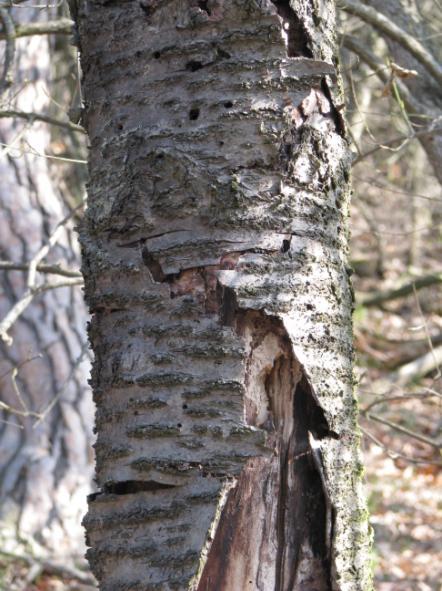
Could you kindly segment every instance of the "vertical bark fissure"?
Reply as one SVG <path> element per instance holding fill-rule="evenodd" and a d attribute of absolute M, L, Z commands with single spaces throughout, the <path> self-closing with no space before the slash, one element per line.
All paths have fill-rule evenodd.
<path fill-rule="evenodd" d="M 303 57 L 312 58 L 313 54 L 310 45 L 310 39 L 303 20 L 298 16 L 292 7 L 289 0 L 271 0 L 275 6 L 278 14 L 282 22 L 282 33 L 286 46 L 288 57 Z"/>

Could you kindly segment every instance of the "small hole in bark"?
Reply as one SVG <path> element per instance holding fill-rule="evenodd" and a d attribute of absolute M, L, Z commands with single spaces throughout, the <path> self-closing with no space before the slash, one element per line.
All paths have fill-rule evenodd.
<path fill-rule="evenodd" d="M 197 71 L 203 68 L 204 66 L 202 63 L 202 62 L 195 60 L 190 60 L 186 65 L 186 70 L 193 72 Z"/>
<path fill-rule="evenodd" d="M 139 50 L 138 49 L 135 53 L 135 56 L 138 58 L 140 58 L 142 54 L 143 53 Z"/>
<path fill-rule="evenodd" d="M 227 101 L 224 103 L 224 107 L 227 109 L 232 108 L 233 106 L 233 102 L 231 101 Z"/>
<path fill-rule="evenodd" d="M 208 0 L 200 0 L 198 3 L 199 8 L 204 11 L 210 16 L 211 15 L 211 11 L 209 7 L 208 6 Z"/>
<path fill-rule="evenodd" d="M 182 424 L 180 423 L 178 423 L 177 426 L 178 428 L 182 428 Z"/>
<path fill-rule="evenodd" d="M 188 407 L 188 405 L 187 404 L 183 404 L 182 408 L 185 409 L 189 408 Z"/>
<path fill-rule="evenodd" d="M 118 130 L 123 130 L 123 126 L 120 122 L 117 126 Z"/>
<path fill-rule="evenodd" d="M 153 57 L 156 59 L 159 59 L 161 57 L 161 53 L 160 51 L 156 51 L 153 53 Z"/>
<path fill-rule="evenodd" d="M 200 112 L 199 108 L 192 108 L 189 112 L 189 119 L 192 120 L 196 120 L 199 118 Z"/>
<path fill-rule="evenodd" d="M 284 253 L 288 252 L 290 248 L 291 243 L 290 240 L 286 239 L 284 239 L 282 244 L 281 251 Z"/>
<path fill-rule="evenodd" d="M 222 59 L 229 59 L 231 58 L 231 54 L 223 49 L 218 47 L 217 50 L 217 56 Z"/>

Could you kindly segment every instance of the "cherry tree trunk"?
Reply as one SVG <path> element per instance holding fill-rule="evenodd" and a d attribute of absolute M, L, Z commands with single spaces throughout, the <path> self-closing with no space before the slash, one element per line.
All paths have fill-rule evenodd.
<path fill-rule="evenodd" d="M 103 0 L 79 3 L 78 21 L 85 104 L 84 122 L 90 137 L 89 207 L 81 233 L 86 295 L 93 317 L 89 333 L 95 355 L 92 381 L 97 410 L 97 493 L 91 496 L 87 518 L 88 558 L 103 591 L 193 590 L 210 591 L 368 590 L 371 586 L 368 567 L 369 533 L 361 486 L 361 469 L 352 366 L 352 292 L 346 267 L 349 155 L 340 113 L 341 100 L 334 60 L 334 2 L 247 0 L 146 0 L 126 2 Z"/>
<path fill-rule="evenodd" d="M 86 509 L 85 498 L 91 487 L 93 459 L 92 442 L 93 404 L 87 381 L 89 362 L 85 345 L 87 315 L 80 287 L 71 287 L 46 292 L 37 296 L 8 332 L 13 345 L 0 341 L 0 399 L 2 403 L 0 419 L 0 536 L 2 549 L 14 550 L 17 542 L 37 542 L 53 555 L 80 556 L 84 550 L 84 537 L 80 521 Z M 53 181 L 48 160 L 31 152 L 49 152 L 50 134 L 47 124 L 37 122 L 30 124 L 20 119 L 2 118 L 0 122 L 1 157 L 0 162 L 0 259 L 17 263 L 28 263 L 41 247 L 47 244 L 49 237 L 66 214 L 58 189 Z M 48 37 L 42 36 L 15 40 L 14 85 L 1 98 L 3 109 L 47 113 L 50 91 L 47 85 L 51 60 Z M 0 321 L 25 292 L 27 273 L 23 271 L 1 271 Z M 57 244 L 44 261 L 73 269 L 78 266 L 79 252 L 72 223 L 68 223 Z M 19 21 L 46 18 L 46 12 L 28 7 L 26 11 L 17 9 L 13 16 Z M 38 282 L 64 280 L 60 277 L 42 275 Z M 40 421 L 33 413 L 44 413 L 45 419 Z M 13 368 L 18 369 L 15 389 Z"/>

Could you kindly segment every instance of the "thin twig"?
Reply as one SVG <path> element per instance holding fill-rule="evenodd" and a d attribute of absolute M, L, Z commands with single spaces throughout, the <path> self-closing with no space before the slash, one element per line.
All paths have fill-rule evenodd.
<path fill-rule="evenodd" d="M 10 110 L 0 111 L 0 118 L 19 118 L 27 120 L 31 124 L 36 121 L 40 121 L 48 123 L 68 130 L 85 134 L 86 133 L 85 129 L 81 126 L 77 124 L 73 123 L 69 121 L 62 121 L 43 114 L 39 114 L 31 112 L 16 111 Z"/>
<path fill-rule="evenodd" d="M 368 419 L 372 420 L 385 425 L 395 430 L 412 438 L 422 442 L 432 447 L 437 450 L 441 450 L 441 444 L 423 435 L 410 430 L 398 424 L 371 413 L 362 412 L 361 414 Z"/>
<path fill-rule="evenodd" d="M 395 396 L 383 396 L 374 400 L 374 401 L 368 404 L 360 413 L 367 413 L 372 408 L 377 405 L 390 402 L 397 401 L 401 402 L 412 399 L 418 399 L 434 397 L 435 394 L 430 392 L 426 393 L 406 394 Z"/>
<path fill-rule="evenodd" d="M 426 336 L 430 351 L 432 355 L 433 359 L 433 367 L 425 372 L 427 373 L 436 367 L 437 371 L 437 375 L 433 378 L 436 380 L 440 378 L 442 374 L 440 367 L 442 363 L 442 349 L 441 347 L 437 353 L 434 347 L 427 320 L 424 315 L 421 306 L 419 298 L 415 284 L 413 287 L 413 291 L 418 312 L 421 317 L 423 323 Z"/>
<path fill-rule="evenodd" d="M 391 68 L 380 61 L 376 55 L 371 52 L 359 41 L 353 37 L 348 35 L 341 35 L 341 41 L 346 48 L 357 55 L 363 62 L 367 64 L 384 84 L 390 83 L 391 79 Z M 402 99 L 406 105 L 408 110 L 415 116 L 424 110 L 420 104 L 411 93 L 404 83 L 400 80 L 395 80 Z"/>
<path fill-rule="evenodd" d="M 417 60 L 423 65 L 439 84 L 442 84 L 442 67 L 433 56 L 418 40 L 410 35 L 396 24 L 390 20 L 383 14 L 377 10 L 369 6 L 364 5 L 355 0 L 341 0 L 340 4 L 344 10 L 360 18 L 398 43 L 403 47 Z"/>
<path fill-rule="evenodd" d="M 68 278 L 63 281 L 55 283 L 47 283 L 36 287 L 36 278 L 37 268 L 42 259 L 47 255 L 49 251 L 57 242 L 60 237 L 65 225 L 83 205 L 82 204 L 73 210 L 59 223 L 46 244 L 42 246 L 29 263 L 28 268 L 27 289 L 23 296 L 16 302 L 0 323 L 0 338 L 8 345 L 12 345 L 12 339 L 8 333 L 13 324 L 29 305 L 35 296 L 40 293 L 53 289 L 77 285 L 81 285 L 83 282 L 81 278 Z"/>
<path fill-rule="evenodd" d="M 34 148 L 25 140 L 27 145 L 27 149 L 23 149 L 22 147 L 15 149 L 20 153 L 16 156 L 10 156 L 13 157 L 21 157 L 25 153 L 29 153 L 36 156 L 44 158 L 58 161 L 74 163 L 83 164 L 87 164 L 87 160 L 71 158 L 52 155 L 47 154 L 39 152 Z M 12 147 L 11 144 L 0 143 L 0 146 L 4 146 L 5 148 L 4 152 L 11 152 Z"/>
<path fill-rule="evenodd" d="M 39 413 L 38 412 L 37 421 L 33 424 L 33 428 L 35 428 L 43 421 L 58 402 L 65 391 L 67 386 L 72 379 L 77 369 L 84 358 L 89 346 L 87 342 L 83 344 L 80 354 L 72 366 L 69 374 L 61 388 L 57 392 L 44 410 Z"/>
<path fill-rule="evenodd" d="M 429 460 L 412 458 L 400 452 L 398 452 L 389 448 L 370 432 L 361 426 L 361 430 L 365 436 L 366 436 L 371 440 L 378 446 L 385 451 L 388 456 L 392 459 L 395 460 L 399 458 L 403 459 L 411 463 L 418 464 L 427 464 L 439 466 L 442 466 L 442 462 L 436 462 Z"/>
<path fill-rule="evenodd" d="M 426 129 L 418 132 L 415 132 L 407 136 L 403 136 L 394 138 L 385 142 L 380 143 L 375 147 L 363 153 L 357 154 L 359 155 L 353 159 L 352 166 L 354 166 L 364 159 L 376 152 L 383 149 L 393 151 L 398 151 L 402 149 L 412 140 L 423 136 L 434 135 L 438 135 L 442 134 L 442 128 L 438 127 L 430 127 Z M 391 146 L 400 142 L 400 146 L 393 148 Z"/>
<path fill-rule="evenodd" d="M 66 269 L 58 265 L 38 264 L 37 267 L 37 271 L 42 273 L 58 275 L 66 277 L 71 277 L 73 278 L 82 277 L 81 271 L 77 271 Z M 11 271 L 17 270 L 20 271 L 28 271 L 29 267 L 29 263 L 16 263 L 9 261 L 0 261 L 0 270 Z"/>

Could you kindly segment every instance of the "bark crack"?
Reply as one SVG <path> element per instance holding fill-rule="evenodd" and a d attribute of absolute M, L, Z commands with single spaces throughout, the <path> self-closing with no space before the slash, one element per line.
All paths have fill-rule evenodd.
<path fill-rule="evenodd" d="M 175 485 L 160 482 L 152 480 L 127 480 L 125 481 L 111 482 L 104 484 L 102 491 L 95 492 L 88 496 L 88 501 L 92 501 L 103 495 L 127 495 L 136 494 L 142 492 L 161 490 L 175 488 Z"/>
<path fill-rule="evenodd" d="M 233 324 L 235 330 L 244 340 L 248 353 L 245 371 L 246 390 L 244 400 L 245 423 L 249 425 L 267 431 L 267 446 L 271 451 L 270 455 L 249 460 L 227 498 L 209 554 L 197 590 L 226 591 L 230 589 L 247 589 L 253 581 L 256 590 L 293 591 L 304 589 L 332 591 L 330 553 L 333 531 L 333 512 L 328 493 L 317 440 L 339 437 L 330 428 L 324 413 L 302 366 L 294 355 L 291 342 L 280 318 L 256 311 L 238 309 L 237 303 Z"/>
<path fill-rule="evenodd" d="M 290 4 L 290 0 L 271 0 L 275 6 L 278 14 L 282 21 L 282 33 L 285 43 L 288 57 L 303 57 L 312 58 L 313 54 L 310 45 L 310 37 L 306 28 L 302 20 L 296 13 Z"/>

